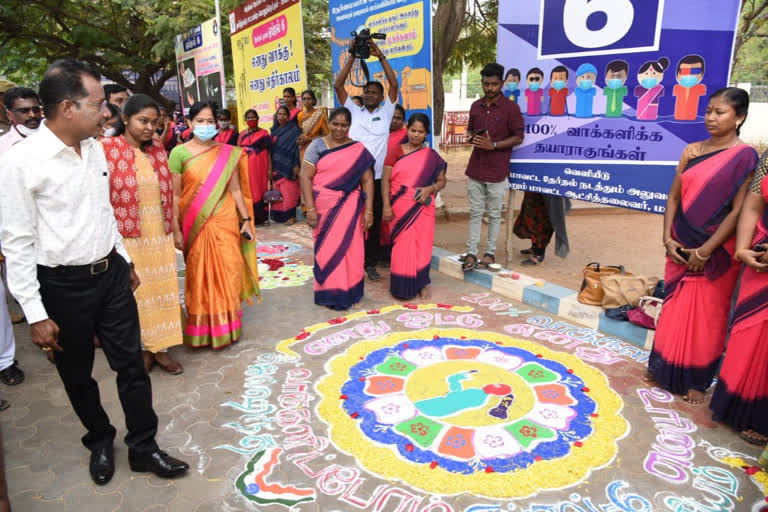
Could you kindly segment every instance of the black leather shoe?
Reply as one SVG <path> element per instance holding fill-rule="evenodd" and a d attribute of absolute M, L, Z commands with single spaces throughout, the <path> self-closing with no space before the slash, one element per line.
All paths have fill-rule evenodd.
<path fill-rule="evenodd" d="M 162 478 L 171 478 L 185 473 L 189 468 L 188 464 L 172 457 L 166 453 L 158 449 L 153 451 L 144 453 L 129 451 L 129 462 L 131 470 L 135 472 L 150 472 Z"/>
<path fill-rule="evenodd" d="M 94 450 L 91 454 L 89 468 L 92 479 L 98 485 L 105 485 L 112 479 L 115 469 L 114 462 L 113 447 L 111 446 L 110 446 Z"/>

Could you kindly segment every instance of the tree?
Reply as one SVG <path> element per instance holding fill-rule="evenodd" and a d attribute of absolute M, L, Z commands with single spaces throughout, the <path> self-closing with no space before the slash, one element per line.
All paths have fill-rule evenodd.
<path fill-rule="evenodd" d="M 304 33 L 304 40 L 306 53 L 307 79 L 310 88 L 319 91 L 324 83 L 329 85 L 332 81 L 331 54 L 331 47 L 328 4 L 327 0 L 302 0 L 302 13 Z"/>

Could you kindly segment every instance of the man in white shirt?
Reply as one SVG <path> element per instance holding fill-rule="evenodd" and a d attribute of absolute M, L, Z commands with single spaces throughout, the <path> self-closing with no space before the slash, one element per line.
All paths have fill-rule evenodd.
<path fill-rule="evenodd" d="M 393 118 L 398 97 L 399 85 L 396 75 L 383 53 L 377 45 L 371 42 L 371 55 L 378 58 L 384 71 L 389 87 L 386 100 L 384 94 L 384 87 L 380 82 L 370 81 L 365 84 L 363 95 L 363 107 L 357 106 L 346 91 L 345 84 L 355 59 L 350 57 L 335 79 L 334 88 L 339 102 L 351 112 L 352 120 L 349 136 L 354 140 L 361 142 L 375 158 L 374 175 L 375 173 L 373 212 L 366 212 L 366 215 L 373 215 L 373 223 L 367 234 L 365 246 L 365 269 L 370 281 L 379 281 L 381 277 L 376 268 L 381 249 L 379 244 L 383 203 L 381 195 L 381 178 L 386 157 L 390 125 Z"/>
<path fill-rule="evenodd" d="M 36 92 L 32 89 L 25 87 L 16 87 L 6 91 L 4 98 L 4 106 L 9 115 L 11 126 L 8 134 L 0 138 L 0 157 L 14 145 L 35 132 L 39 129 L 42 119 L 42 108 Z"/>
<path fill-rule="evenodd" d="M 101 404 L 98 385 L 92 376 L 95 349 L 92 337 L 97 334 L 110 366 L 117 374 L 118 393 L 126 418 L 130 468 L 168 478 L 186 472 L 188 465 L 169 456 L 159 449 L 155 441 L 158 420 L 152 406 L 151 383 L 142 360 L 138 312 L 133 292 L 140 285 L 117 228 L 109 197 L 109 179 L 106 160 L 102 147 L 95 139 L 109 115 L 98 74 L 74 58 L 53 62 L 42 79 L 39 92 L 47 119 L 36 134 L 18 143 L 0 159 L 0 174 L 4 178 L 0 191 L 0 236 L 8 262 L 8 280 L 11 291 L 21 305 L 30 325 L 32 341 L 44 351 L 55 350 L 55 362 L 71 404 L 87 431 L 81 442 L 91 451 L 90 472 L 96 484 L 105 485 L 114 474 L 113 442 L 116 432 Z"/>

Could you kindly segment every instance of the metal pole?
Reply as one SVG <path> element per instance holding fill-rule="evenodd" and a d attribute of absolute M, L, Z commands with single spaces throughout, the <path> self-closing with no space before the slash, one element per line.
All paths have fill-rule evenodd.
<path fill-rule="evenodd" d="M 215 0 L 215 13 L 216 23 L 218 27 L 219 47 L 219 57 L 221 64 L 222 81 L 221 88 L 221 101 L 222 99 L 221 107 L 222 109 L 227 108 L 226 89 L 226 82 L 225 67 L 223 59 L 223 52 L 222 29 L 220 9 L 220 0 Z"/>

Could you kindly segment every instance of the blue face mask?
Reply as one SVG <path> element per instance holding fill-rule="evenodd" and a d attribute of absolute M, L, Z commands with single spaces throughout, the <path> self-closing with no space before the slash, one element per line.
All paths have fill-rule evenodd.
<path fill-rule="evenodd" d="M 200 141 L 205 142 L 213 138 L 217 133 L 217 127 L 214 125 L 196 125 L 194 128 L 194 134 Z"/>
<path fill-rule="evenodd" d="M 540 83 L 538 82 L 533 82 L 528 85 L 529 90 L 530 90 L 534 92 L 538 91 L 540 88 Z"/>
<path fill-rule="evenodd" d="M 579 85 L 580 88 L 585 91 L 591 89 L 593 86 L 593 82 L 594 81 L 585 79 L 580 82 Z"/>
<path fill-rule="evenodd" d="M 506 87 L 508 91 L 513 92 L 517 90 L 518 86 L 517 82 L 510 82 L 506 84 Z"/>
<path fill-rule="evenodd" d="M 656 78 L 643 78 L 641 82 L 642 86 L 647 89 L 651 89 L 657 85 L 658 83 L 658 79 Z"/>
<path fill-rule="evenodd" d="M 566 87 L 566 82 L 562 80 L 556 80 L 552 82 L 552 87 L 556 90 L 561 90 Z"/>
<path fill-rule="evenodd" d="M 617 78 L 613 78 L 608 80 L 607 85 L 609 89 L 613 89 L 614 90 L 620 88 L 622 85 L 622 80 Z"/>
<path fill-rule="evenodd" d="M 680 84 L 684 87 L 689 88 L 695 86 L 698 82 L 699 78 L 695 75 L 685 75 L 680 78 Z"/>

